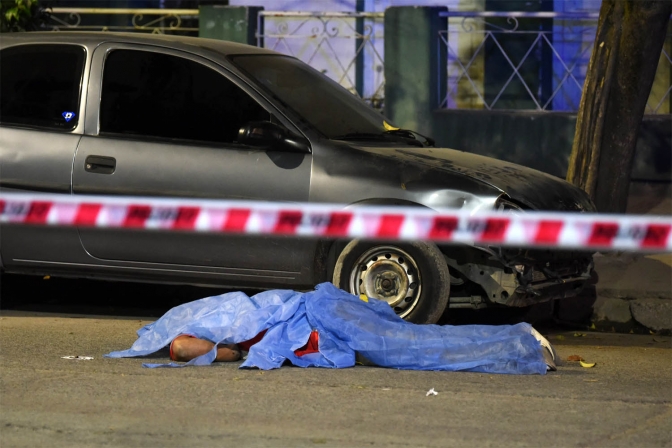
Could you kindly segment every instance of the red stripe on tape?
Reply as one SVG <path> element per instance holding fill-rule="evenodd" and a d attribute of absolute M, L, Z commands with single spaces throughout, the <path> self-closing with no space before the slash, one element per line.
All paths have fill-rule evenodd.
<path fill-rule="evenodd" d="M 94 204 L 84 203 L 79 205 L 75 219 L 74 224 L 77 225 L 87 226 L 91 226 L 95 225 L 97 218 L 101 208 L 101 204 Z"/>
<path fill-rule="evenodd" d="M 354 237 L 392 239 L 426 239 L 445 242 L 467 238 L 477 243 L 531 247 L 537 246 L 575 248 L 582 250 L 605 248 L 646 251 L 667 250 L 672 242 L 672 217 L 583 215 L 579 221 L 561 213 L 530 213 L 522 216 L 489 212 L 471 214 L 467 210 L 435 214 L 405 208 L 344 210 L 337 204 L 307 205 L 220 201 L 206 204 L 200 201 L 189 202 L 117 197 L 82 198 L 54 195 L 0 194 L 0 222 L 40 225 L 92 226 L 146 229 L 147 227 L 188 231 L 195 230 L 200 217 L 209 218 L 203 230 L 229 232 L 298 235 L 305 236 Z M 559 237 L 575 227 L 576 235 L 570 240 L 570 233 L 562 242 Z M 410 219 L 414 222 L 400 234 L 406 219 Z M 251 228 L 252 219 L 259 218 L 259 227 Z M 352 229 L 352 223 L 361 219 L 362 225 Z M 516 235 L 508 230 L 515 225 Z M 109 210 L 109 219 L 103 219 Z"/>
<path fill-rule="evenodd" d="M 352 219 L 352 213 L 342 212 L 335 212 L 330 214 L 329 222 L 325 230 L 325 235 L 330 236 L 340 236 L 347 235 L 348 228 Z"/>
<path fill-rule="evenodd" d="M 458 219 L 450 217 L 435 217 L 433 221 L 431 229 L 429 233 L 429 238 L 442 239 L 450 239 L 452 235 L 458 226 Z"/>
<path fill-rule="evenodd" d="M 618 233 L 619 227 L 618 223 L 601 222 L 593 223 L 591 234 L 588 240 L 587 244 L 593 246 L 609 246 Z"/>
<path fill-rule="evenodd" d="M 485 224 L 485 228 L 480 238 L 482 241 L 495 242 L 500 242 L 504 240 L 504 237 L 510 223 L 510 219 L 504 218 L 488 218 Z"/>
<path fill-rule="evenodd" d="M 547 221 L 543 220 L 539 222 L 536 234 L 533 240 L 537 243 L 557 243 L 559 235 L 564 225 L 563 221 Z"/>
<path fill-rule="evenodd" d="M 376 234 L 377 237 L 399 237 L 399 230 L 404 220 L 404 215 L 391 215 L 385 214 L 381 216 L 380 223 L 378 230 Z"/>
<path fill-rule="evenodd" d="M 144 227 L 145 222 L 149 217 L 151 213 L 151 207 L 144 205 L 129 205 L 127 209 L 127 214 L 123 223 L 122 227 L 139 228 Z"/>
<path fill-rule="evenodd" d="M 195 225 L 196 220 L 199 214 L 200 208 L 196 207 L 179 207 L 177 215 L 174 222 L 172 226 L 173 229 L 193 229 Z"/>
<path fill-rule="evenodd" d="M 652 224 L 647 226 L 646 233 L 642 241 L 642 247 L 649 248 L 661 248 L 665 247 L 669 236 L 672 229 L 672 226 L 668 225 L 662 225 Z"/>
<path fill-rule="evenodd" d="M 274 228 L 274 233 L 285 234 L 296 234 L 296 229 L 300 224 L 304 214 L 300 211 L 280 211 L 279 214 L 278 219 Z"/>
<path fill-rule="evenodd" d="M 228 212 L 226 221 L 223 227 L 223 230 L 230 231 L 234 231 L 239 232 L 244 230 L 246 226 L 248 220 L 251 213 L 251 209 L 230 209 Z"/>
<path fill-rule="evenodd" d="M 31 204 L 28 212 L 23 222 L 27 223 L 42 224 L 46 222 L 47 216 L 52 205 L 52 202 L 35 201 L 31 203 Z"/>

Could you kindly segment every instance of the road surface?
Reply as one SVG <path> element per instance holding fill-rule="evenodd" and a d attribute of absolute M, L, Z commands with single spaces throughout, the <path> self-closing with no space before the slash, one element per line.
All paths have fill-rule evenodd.
<path fill-rule="evenodd" d="M 586 369 L 574 362 L 563 362 L 557 371 L 544 376 L 514 376 L 467 373 L 402 371 L 362 366 L 342 370 L 283 368 L 274 371 L 238 370 L 238 363 L 186 369 L 145 369 L 140 359 L 104 359 L 104 353 L 129 347 L 135 339 L 135 331 L 152 320 L 137 315 L 125 316 L 112 309 L 105 316 L 58 311 L 58 305 L 46 303 L 29 310 L 3 309 L 0 313 L 0 443 L 1 447 L 151 446 L 172 447 L 195 446 L 426 446 L 430 447 L 535 446 L 672 446 L 672 356 L 670 337 L 589 332 L 556 328 L 546 332 L 563 359 L 575 354 L 598 365 Z M 92 356 L 93 360 L 62 360 L 67 355 Z M 168 361 L 167 352 L 151 361 Z M 425 395 L 432 387 L 439 395 Z M 95 300 L 95 288 L 89 292 Z"/>

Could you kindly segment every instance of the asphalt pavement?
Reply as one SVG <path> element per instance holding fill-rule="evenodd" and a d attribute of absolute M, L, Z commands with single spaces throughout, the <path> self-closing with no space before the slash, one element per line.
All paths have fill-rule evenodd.
<path fill-rule="evenodd" d="M 91 305 L 87 310 L 37 288 L 22 295 L 4 287 L 0 315 L 0 447 L 150 446 L 461 446 L 672 446 L 672 350 L 669 336 L 588 332 L 564 327 L 548 327 L 543 330 L 557 349 L 561 363 L 557 371 L 541 376 L 516 376 L 469 373 L 404 371 L 362 366 L 343 370 L 284 368 L 272 371 L 240 370 L 235 362 L 208 367 L 176 369 L 143 369 L 141 359 L 104 359 L 104 353 L 129 347 L 135 339 L 135 331 L 153 319 L 172 300 L 166 292 L 149 308 L 115 307 L 95 295 L 106 296 L 96 282 L 81 290 Z M 567 358 L 575 355 L 596 366 L 588 369 Z M 153 357 L 152 362 L 169 361 L 165 352 Z M 82 281 L 71 281 L 70 290 L 80 288 Z M 94 359 L 62 359 L 66 356 L 88 356 Z M 426 396 L 432 387 L 439 394 Z M 133 288 L 126 285 L 129 297 Z"/>

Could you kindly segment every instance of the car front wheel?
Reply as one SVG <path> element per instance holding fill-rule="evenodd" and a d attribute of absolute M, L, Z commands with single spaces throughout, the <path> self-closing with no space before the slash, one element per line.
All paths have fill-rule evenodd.
<path fill-rule="evenodd" d="M 450 292 L 450 277 L 447 265 L 442 254 L 434 243 L 416 242 L 401 244 L 388 244 L 353 240 L 341 252 L 334 267 L 333 284 L 358 296 L 364 294 L 368 297 L 386 301 L 401 318 L 414 323 L 429 324 L 437 322 L 447 306 Z"/>

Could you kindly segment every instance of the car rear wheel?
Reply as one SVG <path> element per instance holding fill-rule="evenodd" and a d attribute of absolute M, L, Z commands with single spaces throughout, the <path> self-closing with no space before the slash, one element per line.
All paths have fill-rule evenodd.
<path fill-rule="evenodd" d="M 341 252 L 334 267 L 333 284 L 356 295 L 364 294 L 368 297 L 388 302 L 398 315 L 408 321 L 425 324 L 437 323 L 448 303 L 450 291 L 450 277 L 447 265 L 442 254 L 434 244 L 423 242 L 400 244 L 373 243 L 353 240 Z"/>

